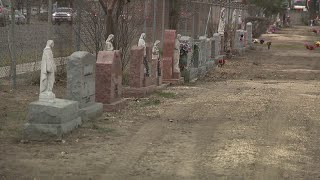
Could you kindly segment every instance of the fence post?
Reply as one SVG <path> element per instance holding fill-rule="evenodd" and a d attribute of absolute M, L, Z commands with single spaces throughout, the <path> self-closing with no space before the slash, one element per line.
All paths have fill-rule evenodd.
<path fill-rule="evenodd" d="M 81 9 L 82 1 L 80 0 L 78 0 L 76 6 L 77 4 L 77 23 L 76 38 L 76 51 L 80 51 L 81 47 L 81 16 L 82 12 L 81 12 L 82 10 Z"/>
<path fill-rule="evenodd" d="M 147 16 L 147 0 L 145 0 L 144 5 L 144 33 L 148 34 L 147 33 L 146 30 L 147 32 L 147 26 L 146 28 L 147 24 L 146 26 L 147 21 L 146 23 L 147 19 L 146 20 Z"/>
<path fill-rule="evenodd" d="M 15 0 L 12 0 L 11 9 L 11 18 L 10 33 L 11 39 L 10 37 L 11 43 L 10 42 L 11 46 L 10 48 L 11 56 L 11 60 L 12 60 L 11 64 L 11 68 L 10 72 L 11 78 L 12 88 L 15 89 L 16 89 L 16 54 L 15 37 L 15 5 Z"/>
<path fill-rule="evenodd" d="M 49 0 L 48 3 L 48 33 L 47 37 L 48 35 L 47 39 L 49 40 L 52 36 L 52 9 L 53 5 L 52 0 Z"/>
<path fill-rule="evenodd" d="M 165 14 L 166 10 L 165 12 L 166 7 L 165 9 L 166 3 L 165 1 L 167 0 L 163 0 L 163 4 L 162 19 L 162 39 L 161 42 L 163 47 L 164 43 L 164 39 L 165 25 Z"/>
<path fill-rule="evenodd" d="M 153 17 L 154 15 L 153 22 L 153 29 L 152 42 L 155 42 L 156 34 L 156 25 L 157 21 L 156 23 L 157 9 L 157 0 L 153 0 L 154 5 L 154 9 L 153 12 L 154 10 Z"/>

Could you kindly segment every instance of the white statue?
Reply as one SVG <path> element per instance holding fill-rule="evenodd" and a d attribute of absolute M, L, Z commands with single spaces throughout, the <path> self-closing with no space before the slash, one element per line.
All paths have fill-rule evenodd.
<path fill-rule="evenodd" d="M 176 39 L 175 42 L 174 57 L 174 72 L 180 72 L 179 64 L 180 56 L 180 40 L 181 36 L 182 35 L 178 34 Z"/>
<path fill-rule="evenodd" d="M 225 13 L 226 9 L 224 8 L 221 9 L 220 18 L 218 30 L 218 33 L 224 35 L 225 23 Z"/>
<path fill-rule="evenodd" d="M 113 44 L 112 44 L 114 39 L 114 35 L 112 34 L 110 34 L 107 39 L 106 42 L 104 49 L 106 51 L 113 51 L 114 49 Z"/>
<path fill-rule="evenodd" d="M 243 25 L 242 16 L 242 10 L 240 10 L 239 13 L 238 21 L 238 25 L 240 29 L 244 29 Z"/>
<path fill-rule="evenodd" d="M 237 19 L 237 9 L 234 9 L 232 17 L 232 28 L 235 29 L 233 28 L 237 27 L 237 21 L 236 23 Z"/>
<path fill-rule="evenodd" d="M 153 59 L 157 60 L 157 68 L 158 74 L 156 75 L 161 76 L 161 66 L 160 51 L 160 47 L 159 49 L 160 41 L 158 40 L 156 40 L 153 47 L 152 52 L 152 59 L 155 60 Z"/>
<path fill-rule="evenodd" d="M 55 80 L 55 76 L 56 68 L 55 62 L 53 56 L 52 48 L 54 47 L 54 41 L 50 40 L 48 40 L 45 49 L 43 50 L 43 54 L 41 63 L 41 67 L 40 86 L 40 91 L 39 100 L 44 101 L 50 101 L 55 99 L 55 95 L 52 91 Z"/>
<path fill-rule="evenodd" d="M 152 52 L 152 59 L 157 59 L 157 61 L 160 57 L 160 51 L 159 47 L 160 41 L 158 40 L 156 40 L 153 47 Z"/>
<path fill-rule="evenodd" d="M 144 33 L 142 33 L 139 39 L 138 45 L 139 47 L 143 47 L 144 49 L 144 62 L 145 68 L 144 70 L 147 77 L 149 77 L 149 68 L 147 59 L 146 48 L 146 41 L 145 43 L 146 34 Z"/>

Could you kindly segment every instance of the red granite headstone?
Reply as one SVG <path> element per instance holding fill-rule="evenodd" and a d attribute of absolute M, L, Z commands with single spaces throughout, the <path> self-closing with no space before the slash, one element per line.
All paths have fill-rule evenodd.
<path fill-rule="evenodd" d="M 244 47 L 247 47 L 248 45 L 248 32 L 246 31 L 244 31 Z"/>
<path fill-rule="evenodd" d="M 131 58 L 129 68 L 129 86 L 135 88 L 140 88 L 144 86 L 143 82 L 144 80 L 144 66 L 143 62 L 144 58 L 144 51 L 142 47 L 134 46 L 131 50 Z"/>
<path fill-rule="evenodd" d="M 103 103 L 104 107 L 104 111 L 114 111 L 119 109 L 123 107 L 124 101 L 122 98 L 122 70 L 121 55 L 119 51 L 100 51 L 98 55 L 96 66 L 96 101 Z"/>
<path fill-rule="evenodd" d="M 175 41 L 176 37 L 176 30 L 165 30 L 164 39 L 163 55 L 164 59 L 165 57 L 169 57 L 173 58 L 174 56 Z"/>
<path fill-rule="evenodd" d="M 143 97 L 152 92 L 153 92 L 158 89 L 156 85 L 157 81 L 157 61 L 152 60 L 152 48 L 149 46 L 147 46 L 147 57 L 149 68 L 150 75 L 149 77 L 145 77 L 144 70 L 144 62 L 143 64 L 144 56 L 144 52 L 142 47 L 133 46 L 131 50 L 131 56 L 129 70 L 129 87 L 125 87 L 124 89 L 125 91 L 124 96 L 127 97 L 136 97 L 138 98 Z"/>

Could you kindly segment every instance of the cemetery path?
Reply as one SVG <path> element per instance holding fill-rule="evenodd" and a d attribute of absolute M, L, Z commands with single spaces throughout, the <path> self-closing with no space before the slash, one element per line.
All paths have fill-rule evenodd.
<path fill-rule="evenodd" d="M 207 76 L 198 82 L 184 86 L 171 87 L 161 93 L 157 93 L 147 98 L 131 100 L 127 109 L 118 113 L 109 113 L 95 121 L 86 123 L 61 142 L 39 143 L 19 143 L 19 129 L 25 121 L 17 115 L 17 111 L 9 111 L 11 103 L 17 103 L 19 99 L 25 98 L 20 107 L 26 110 L 31 94 L 38 91 L 37 85 L 23 89 L 26 96 L 0 91 L 5 99 L 7 106 L 0 106 L 2 108 L 6 107 L 5 121 L 1 121 L 0 138 L 2 145 L 0 149 L 0 179 L 18 179 L 22 177 L 33 179 L 46 179 L 50 176 L 54 179 L 99 179 L 108 180 L 126 179 L 130 180 L 159 179 L 262 179 L 320 179 L 320 146 L 319 141 L 320 129 L 320 74 L 319 51 L 306 51 L 303 46 L 303 42 L 314 38 L 307 27 L 298 27 L 294 29 L 287 29 L 276 35 L 267 35 L 263 38 L 273 41 L 273 47 L 269 52 L 265 46 L 258 45 L 258 50 L 248 52 L 247 55 L 228 60 L 225 66 L 209 72 Z M 56 95 L 63 97 L 63 90 Z"/>

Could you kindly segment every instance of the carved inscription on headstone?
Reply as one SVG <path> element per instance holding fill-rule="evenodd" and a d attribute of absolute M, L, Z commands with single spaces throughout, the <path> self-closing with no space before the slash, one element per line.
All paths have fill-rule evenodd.
<path fill-rule="evenodd" d="M 88 52 L 80 51 L 81 52 L 76 52 L 71 55 L 68 60 L 67 65 L 67 74 L 68 79 L 67 92 L 67 98 L 71 100 L 78 101 L 80 104 L 80 108 L 84 108 L 93 103 L 95 103 L 95 70 L 96 66 L 95 65 L 96 61 L 94 56 Z"/>

